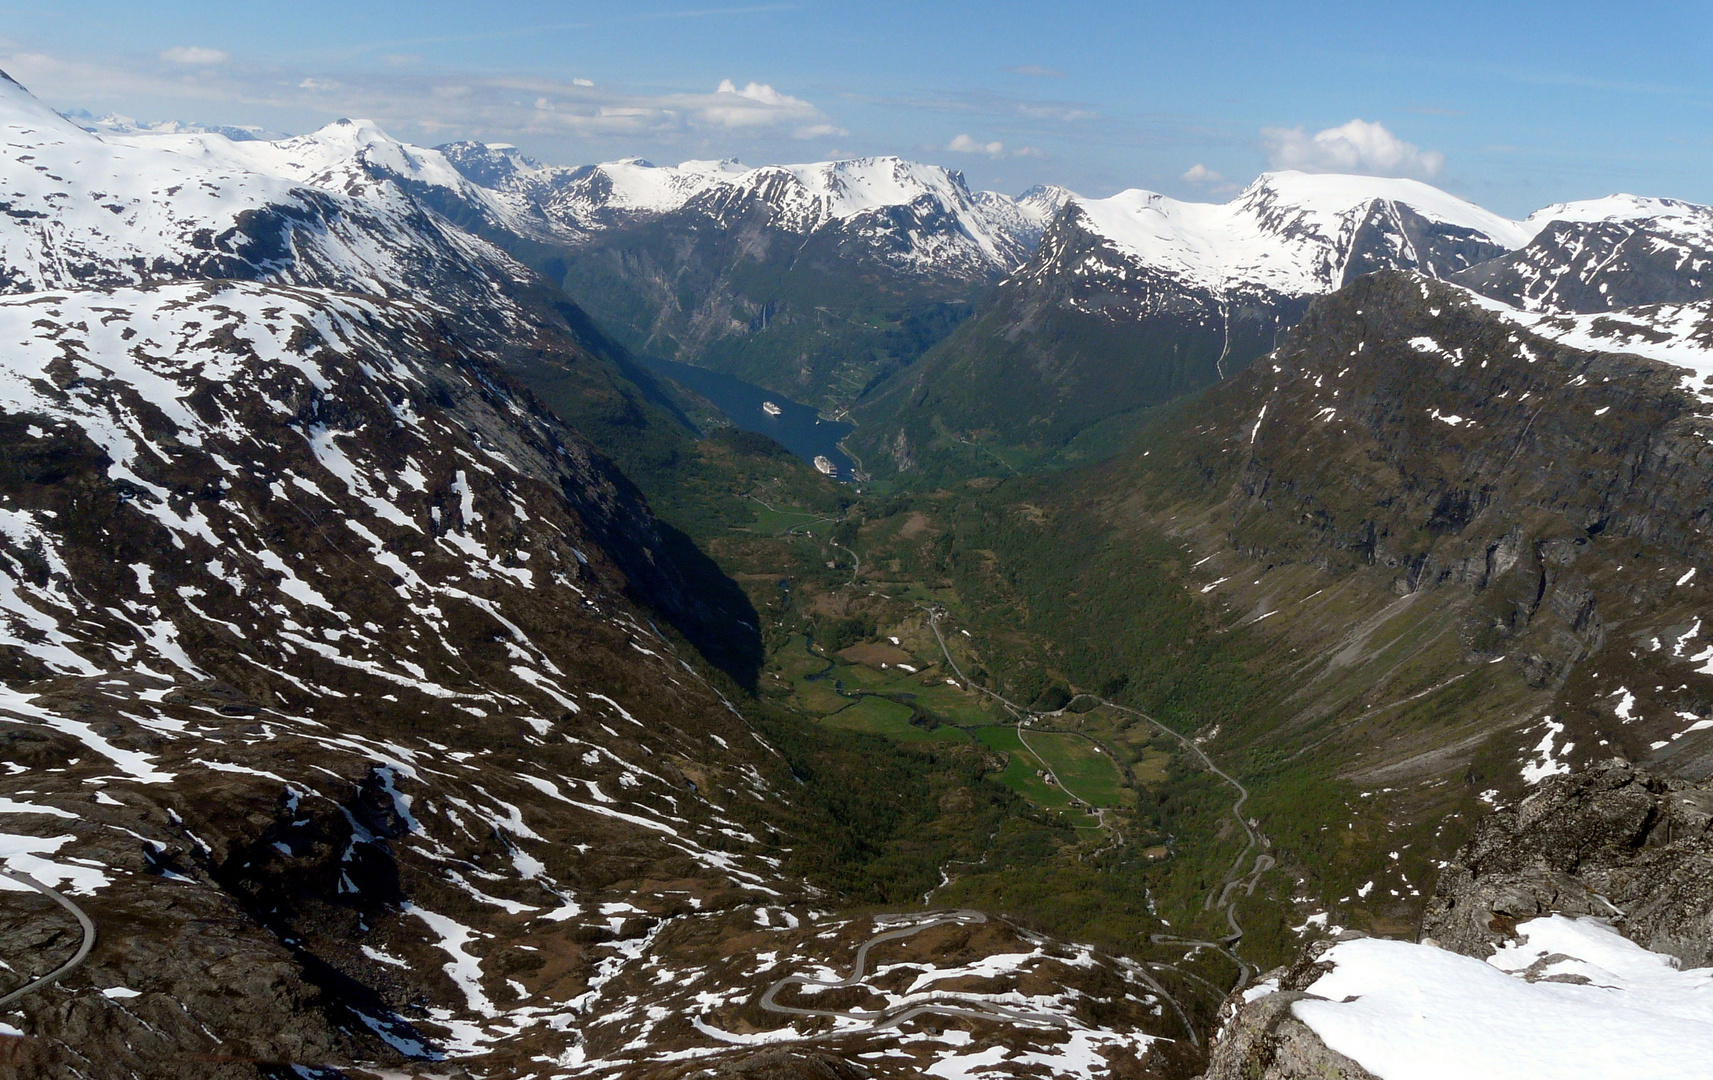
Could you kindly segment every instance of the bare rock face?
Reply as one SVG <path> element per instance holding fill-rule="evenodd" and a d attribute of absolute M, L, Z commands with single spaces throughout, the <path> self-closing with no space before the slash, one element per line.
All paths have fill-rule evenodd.
<path fill-rule="evenodd" d="M 1713 962 L 1713 789 L 1655 776 L 1623 761 L 1613 760 L 1573 774 L 1550 779 L 1518 806 L 1500 811 L 1481 824 L 1456 861 L 1444 869 L 1425 917 L 1423 933 L 1447 949 L 1484 958 L 1509 937 L 1519 921 L 1554 912 L 1610 918 L 1621 932 L 1646 948 L 1678 957 L 1687 968 Z"/>
<path fill-rule="evenodd" d="M 1600 916 L 1644 948 L 1677 957 L 1686 968 L 1713 964 L 1713 789 L 1657 776 L 1615 758 L 1584 770 L 1546 780 L 1531 797 L 1486 819 L 1441 876 L 1424 920 L 1422 942 L 1485 960 L 1528 919 L 1554 914 Z M 1332 941 L 1310 943 L 1296 964 L 1267 973 L 1253 989 L 1228 999 L 1203 1080 L 1295 1080 L 1299 1078 L 1368 1078 L 1371 1073 L 1326 1046 L 1293 1012 L 1293 1003 L 1318 996 L 1308 991 L 1331 966 L 1321 960 Z"/>
<path fill-rule="evenodd" d="M 1375 1080 L 1374 1075 L 1349 1058 L 1330 1049 L 1311 1028 L 1293 1015 L 1292 1006 L 1296 1001 L 1319 998 L 1305 989 L 1329 968 L 1319 960 L 1332 941 L 1313 942 L 1294 965 L 1269 972 L 1245 995 L 1241 992 L 1231 995 L 1222 1010 L 1223 1023 L 1210 1049 L 1208 1067 L 1201 1080 Z M 1278 988 L 1269 992 L 1259 992 L 1270 984 Z"/>
<path fill-rule="evenodd" d="M 1373 1075 L 1354 1061 L 1328 1048 L 1315 1032 L 1290 1013 L 1293 1002 L 1313 996 L 1300 992 L 1271 993 L 1240 1009 L 1212 1049 L 1206 1080 L 1352 1080 L 1374 1080 Z"/>
<path fill-rule="evenodd" d="M 714 1074 L 722 1080 L 866 1080 L 868 1073 L 851 1062 L 820 1052 L 772 1048 L 722 1065 Z"/>

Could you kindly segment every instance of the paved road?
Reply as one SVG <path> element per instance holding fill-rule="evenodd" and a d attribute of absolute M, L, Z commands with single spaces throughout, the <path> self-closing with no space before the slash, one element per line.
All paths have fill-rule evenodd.
<path fill-rule="evenodd" d="M 1231 933 L 1219 942 L 1151 935 L 1152 941 L 1212 949 L 1226 956 L 1238 968 L 1238 978 L 1231 992 L 1243 990 L 1258 971 L 1234 951 L 1245 935 L 1234 900 L 1238 888 L 1252 896 L 1262 874 L 1276 866 L 1269 840 L 1242 812 L 1250 793 L 1243 784 L 1219 768 L 1196 742 L 1141 711 L 1089 694 L 1078 694 L 1067 706 L 1083 699 L 1139 718 L 1172 738 L 1197 759 L 1203 767 L 1238 793 L 1231 807 L 1231 814 L 1246 836 L 1246 844 L 1222 880 L 1204 900 L 1204 910 L 1223 910 Z M 931 627 L 947 664 L 962 684 L 1000 703 L 1016 718 L 1019 738 L 1028 749 L 1023 726 L 1024 720 L 1040 715 L 969 679 L 954 660 L 939 624 L 946 612 L 940 606 L 915 604 L 929 614 Z M 1163 998 L 1171 1003 L 1190 1030 L 1190 1042 L 1200 1044 L 1181 1007 L 1174 997 L 1156 985 Z M 849 586 L 857 586 L 861 571 L 861 561 L 854 549 L 832 542 L 852 556 L 854 566 Z M 1100 827 L 1109 831 L 1118 845 L 1124 842 L 1122 835 L 1106 819 L 1106 810 L 1096 809 Z M 1201 983 L 1206 980 L 1167 964 L 1156 964 L 1156 970 L 1171 970 Z M 1068 791 L 1048 764 L 1030 749 L 1061 789 Z M 1243 868 L 1251 853 L 1260 849 L 1246 874 Z M 871 589 L 872 595 L 887 595 Z"/>
<path fill-rule="evenodd" d="M 79 966 L 89 954 L 95 942 L 95 927 L 89 916 L 70 899 L 27 874 L 7 869 L 0 869 L 0 875 L 17 882 L 45 895 L 66 909 L 77 919 L 82 931 L 82 941 L 75 954 L 53 971 L 28 983 L 20 988 L 0 997 L 0 1008 L 8 1005 L 29 993 L 53 983 Z"/>
<path fill-rule="evenodd" d="M 1050 1013 L 1016 1009 L 965 998 L 950 1002 L 923 1002 L 870 1011 L 804 1008 L 776 1003 L 776 995 L 787 986 L 810 986 L 835 989 L 861 985 L 866 972 L 868 954 L 875 945 L 915 935 L 929 929 L 945 925 L 986 923 L 988 917 L 980 911 L 962 909 L 934 915 L 907 926 L 878 933 L 858 948 L 851 974 L 840 980 L 826 980 L 800 975 L 791 975 L 776 981 L 762 995 L 759 1004 L 766 1011 L 790 1015 L 856 1020 L 866 1025 L 861 1031 L 873 1031 L 898 1025 L 911 1018 L 925 1014 L 946 1015 L 1056 1027 L 1066 1027 L 1066 1019 Z M 879 922 L 914 916 L 877 916 Z M 853 1033 L 847 1029 L 827 1034 L 841 1036 Z"/>
<path fill-rule="evenodd" d="M 988 922 L 987 914 L 970 908 L 938 913 L 910 913 L 874 916 L 878 925 L 912 919 L 909 925 L 879 932 L 859 946 L 850 974 L 843 979 L 829 980 L 800 975 L 787 976 L 771 984 L 758 1002 L 763 1010 L 781 1014 L 857 1021 L 865 1026 L 831 1031 L 807 1039 L 847 1036 L 895 1027 L 916 1016 L 930 1014 L 1062 1028 L 1069 1025 L 1065 1018 L 1055 1014 L 1008 1007 L 965 996 L 946 1001 L 908 1002 L 887 1009 L 865 1010 L 818 1009 L 778 1004 L 775 996 L 788 986 L 812 986 L 831 990 L 863 985 L 870 950 L 876 945 L 905 938 L 935 927 L 950 925 L 976 925 Z M 1138 974 L 1178 1014 L 1192 1044 L 1199 1044 L 1197 1033 L 1176 999 L 1144 970 Z"/>
<path fill-rule="evenodd" d="M 1140 718 L 1175 740 L 1207 770 L 1235 790 L 1237 797 L 1231 807 L 1231 814 L 1245 834 L 1246 844 L 1222 880 L 1204 901 L 1204 910 L 1223 910 L 1231 933 L 1221 943 L 1178 939 L 1154 938 L 1216 949 L 1233 961 L 1240 971 L 1234 991 L 1245 988 L 1256 970 L 1233 951 L 1244 935 L 1233 896 L 1240 887 L 1252 896 L 1261 875 L 1275 866 L 1277 862 L 1270 853 L 1270 841 L 1242 813 L 1250 794 L 1243 784 L 1219 768 L 1196 742 L 1139 710 L 1116 704 L 1093 694 L 1078 694 L 1066 707 L 1082 699 Z M 961 681 L 1002 704 L 1018 717 L 1018 732 L 1022 739 L 1023 719 L 1037 715 L 998 694 L 967 679 L 958 667 L 938 626 L 943 611 L 930 607 L 930 623 L 948 666 L 958 675 Z M 1251 853 L 1260 850 L 1247 874 L 1242 870 Z M 1102 826 L 1106 826 L 1105 813 L 1099 815 Z"/>

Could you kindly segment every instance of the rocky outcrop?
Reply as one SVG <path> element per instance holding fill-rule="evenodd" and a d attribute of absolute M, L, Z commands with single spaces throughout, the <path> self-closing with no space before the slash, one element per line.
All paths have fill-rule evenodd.
<path fill-rule="evenodd" d="M 1375 1080 L 1372 1074 L 1352 1060 L 1328 1048 L 1315 1032 L 1291 1014 L 1292 1003 L 1313 996 L 1300 992 L 1280 992 L 1266 995 L 1238 1011 L 1213 1048 L 1205 1080 Z"/>
<path fill-rule="evenodd" d="M 1447 949 L 1482 958 L 1513 936 L 1517 922 L 1552 912 L 1608 918 L 1628 937 L 1647 948 L 1678 957 L 1686 968 L 1713 965 L 1713 789 L 1655 776 L 1619 759 L 1545 782 L 1534 796 L 1483 821 L 1456 860 L 1444 869 L 1426 915 L 1422 932 Z"/>
<path fill-rule="evenodd" d="M 1319 958 L 1333 942 L 1323 941 L 1312 944 L 1294 965 L 1269 972 L 1251 990 L 1232 995 L 1222 1010 L 1222 1026 L 1210 1048 L 1208 1066 L 1202 1080 L 1375 1080 L 1373 1074 L 1351 1059 L 1330 1049 L 1311 1028 L 1292 1013 L 1294 1003 L 1318 997 L 1306 990 L 1328 967 Z"/>
<path fill-rule="evenodd" d="M 1472 266 L 1454 275 L 1451 279 L 1506 303 L 1529 310 L 1588 312 L 1614 311 L 1637 305 L 1704 301 L 1713 296 L 1713 282 L 1705 272 L 1709 260 L 1708 211 L 1662 199 L 1653 204 L 1654 214 L 1633 219 L 1551 220 L 1524 248 Z"/>
<path fill-rule="evenodd" d="M 1713 965 L 1713 789 L 1659 777 L 1620 759 L 1546 781 L 1533 796 L 1484 820 L 1455 859 L 1444 868 L 1423 925 L 1421 942 L 1484 960 L 1518 937 L 1517 924 L 1551 914 L 1600 917 L 1644 948 L 1676 957 L 1684 968 Z M 1269 973 L 1253 988 L 1228 999 L 1203 1080 L 1294 1080 L 1311 1077 L 1362 1080 L 1373 1074 L 1330 1048 L 1292 1010 L 1296 1002 L 1319 998 L 1312 989 L 1334 966 L 1325 958 L 1334 941 L 1311 942 L 1295 964 Z M 1516 975 L 1531 983 L 1560 955 L 1552 953 Z M 1548 975 L 1546 981 L 1575 981 L 1582 976 Z"/>

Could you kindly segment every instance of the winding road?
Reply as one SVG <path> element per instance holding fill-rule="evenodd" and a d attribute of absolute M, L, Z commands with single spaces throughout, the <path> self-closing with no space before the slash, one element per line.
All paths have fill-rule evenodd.
<path fill-rule="evenodd" d="M 863 985 L 869 951 L 876 945 L 908 937 L 939 926 L 981 924 L 989 921 L 984 913 L 969 908 L 935 915 L 911 925 L 878 933 L 862 944 L 857 951 L 851 974 L 840 980 L 826 980 L 800 975 L 787 976 L 773 983 L 762 995 L 759 1006 L 766 1011 L 789 1015 L 856 1020 L 867 1025 L 862 1031 L 872 1031 L 898 1025 L 913 1017 L 929 1013 L 1057 1027 L 1067 1026 L 1063 1018 L 1050 1013 L 1015 1009 L 963 997 L 954 1000 L 907 1003 L 892 1010 L 884 1009 L 868 1011 L 804 1008 L 776 1003 L 776 995 L 788 986 L 812 986 L 825 989 L 836 989 Z M 911 916 L 876 916 L 876 922 L 888 922 Z M 852 1034 L 849 1029 L 831 1034 Z"/>
<path fill-rule="evenodd" d="M 1276 865 L 1268 838 L 1241 812 L 1251 793 L 1243 784 L 1218 767 L 1196 742 L 1141 711 L 1087 693 L 1075 695 L 1065 708 L 1082 699 L 1141 719 L 1172 738 L 1197 759 L 1201 766 L 1238 793 L 1230 812 L 1245 835 L 1247 842 L 1222 880 L 1204 901 L 1204 911 L 1223 910 L 1232 934 L 1217 942 L 1155 936 L 1151 940 L 1212 948 L 1229 957 L 1240 969 L 1235 991 L 1245 988 L 1256 970 L 1234 952 L 1244 933 L 1233 898 L 1238 889 L 1252 896 L 1261 876 Z M 931 626 L 947 664 L 965 684 L 1001 703 L 1017 717 L 1019 738 L 1023 740 L 1024 720 L 1041 715 L 1062 715 L 1064 708 L 1049 714 L 1037 714 L 968 679 L 955 662 L 939 626 L 944 609 L 923 606 L 929 613 Z M 1247 874 L 1242 870 L 1251 853 L 1260 850 Z M 1102 826 L 1109 827 L 1103 809 L 1096 812 Z M 1053 781 L 1065 790 L 1055 775 Z"/>
<path fill-rule="evenodd" d="M 786 1015 L 858 1021 L 863 1027 L 841 1029 L 806 1037 L 802 1041 L 867 1033 L 897 1026 L 919 1015 L 930 1014 L 1060 1028 L 1069 1026 L 1065 1017 L 1040 1011 L 1019 1009 L 984 1001 L 973 995 L 918 1002 L 907 1001 L 887 1009 L 867 1010 L 814 1009 L 777 1003 L 776 995 L 789 986 L 811 986 L 822 989 L 839 989 L 864 985 L 869 952 L 876 945 L 909 937 L 936 927 L 948 925 L 978 925 L 988 922 L 987 914 L 970 908 L 938 913 L 911 913 L 874 916 L 876 924 L 888 924 L 904 920 L 916 920 L 905 926 L 878 932 L 858 948 L 850 975 L 841 979 L 829 980 L 800 975 L 787 976 L 772 983 L 762 995 L 758 1005 L 765 1011 Z M 1198 1035 L 1179 1003 L 1162 985 L 1144 970 L 1136 973 L 1176 1011 L 1193 1045 L 1199 1045 Z"/>
<path fill-rule="evenodd" d="M 0 869 L 0 875 L 24 885 L 48 897 L 71 913 L 77 920 L 82 931 L 82 940 L 75 954 L 54 970 L 1 997 L 0 1007 L 7 1006 L 31 992 L 51 984 L 77 968 L 87 957 L 94 946 L 96 934 L 93 922 L 81 908 L 64 895 L 26 874 L 8 869 Z"/>
<path fill-rule="evenodd" d="M 1261 874 L 1275 867 L 1276 861 L 1269 852 L 1271 842 L 1241 813 L 1250 793 L 1245 786 L 1216 766 L 1196 742 L 1138 710 L 1115 704 L 1093 695 L 1082 694 L 1072 699 L 1072 704 L 1081 697 L 1093 700 L 1104 706 L 1142 719 L 1177 741 L 1198 759 L 1204 768 L 1238 792 L 1238 797 L 1231 807 L 1232 815 L 1245 834 L 1247 841 L 1245 848 L 1236 858 L 1226 876 L 1204 902 L 1204 910 L 1224 909 L 1233 934 L 1226 942 L 1234 946 L 1244 932 L 1235 915 L 1235 906 L 1231 903 L 1232 895 L 1238 887 L 1246 887 L 1245 895 L 1252 895 Z M 1250 872 L 1245 876 L 1241 869 L 1250 852 L 1261 849 Z"/>
<path fill-rule="evenodd" d="M 998 702 L 1015 718 L 1019 740 L 1042 765 L 1056 786 L 1070 794 L 1047 761 L 1027 743 L 1025 721 L 1045 715 L 1059 715 L 1081 699 L 1143 720 L 1178 743 L 1206 770 L 1237 793 L 1229 811 L 1245 836 L 1245 845 L 1224 876 L 1204 900 L 1204 911 L 1223 911 L 1231 933 L 1217 942 L 1164 935 L 1149 935 L 1152 942 L 1216 950 L 1238 968 L 1238 978 L 1231 992 L 1242 991 L 1259 971 L 1235 952 L 1245 934 L 1235 901 L 1238 891 L 1252 897 L 1262 875 L 1276 866 L 1269 839 L 1242 812 L 1251 794 L 1245 785 L 1217 766 L 1197 742 L 1143 712 L 1088 693 L 1075 695 L 1065 707 L 1048 714 L 1037 713 L 968 678 L 958 665 L 942 633 L 940 621 L 947 613 L 943 607 L 911 601 L 929 615 L 929 623 L 947 665 L 962 684 Z M 1094 810 L 1100 828 L 1110 831 L 1114 844 L 1123 844 L 1123 837 L 1107 819 L 1107 810 L 1080 799 Z M 856 587 L 861 574 L 861 557 L 849 546 L 830 541 L 831 545 L 850 554 L 854 563 L 849 587 Z M 1205 980 L 1167 964 L 1154 964 L 1156 970 L 1170 970 L 1205 984 Z M 1159 987 L 1161 995 L 1184 1017 L 1183 1008 L 1170 994 Z M 771 988 L 766 998 L 769 1002 L 779 986 Z M 1199 1042 L 1192 1026 L 1191 1043 Z"/>

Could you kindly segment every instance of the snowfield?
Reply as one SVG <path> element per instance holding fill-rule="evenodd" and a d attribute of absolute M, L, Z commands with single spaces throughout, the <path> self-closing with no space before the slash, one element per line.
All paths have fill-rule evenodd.
<path fill-rule="evenodd" d="M 1362 938 L 1337 944 L 1323 957 L 1335 967 L 1307 989 L 1324 1000 L 1296 1001 L 1292 1011 L 1330 1047 L 1387 1080 L 1447 1080 L 1451 1078 L 1504 1078 L 1508 1080 L 1610 1080 L 1627 1077 L 1669 1080 L 1707 1077 L 1713 1042 L 1713 969 L 1678 970 L 1672 958 L 1643 949 L 1598 920 L 1553 915 L 1518 925 L 1519 941 L 1484 962 L 1427 945 Z"/>
<path fill-rule="evenodd" d="M 1353 237 L 1377 201 L 1395 215 L 1401 206 L 1432 222 L 1466 229 L 1503 248 L 1514 249 L 1529 241 L 1527 227 L 1414 180 L 1287 172 L 1264 173 L 1233 201 L 1222 204 L 1186 202 L 1136 188 L 1105 199 L 1072 199 L 1095 231 L 1141 265 L 1178 278 L 1191 285 L 1216 291 L 1259 286 L 1288 297 L 1328 293 L 1342 284 Z"/>
<path fill-rule="evenodd" d="M 307 286 L 393 298 L 439 297 L 441 303 L 513 314 L 505 288 L 527 273 L 498 249 L 428 214 L 386 172 L 370 173 L 388 165 L 421 182 L 458 180 L 456 172 L 432 151 L 415 153 L 365 125 L 340 122 L 310 136 L 276 142 L 234 141 L 215 133 L 96 136 L 54 112 L 0 72 L 0 294 L 60 289 L 112 288 L 174 280 L 224 278 Z"/>

